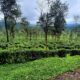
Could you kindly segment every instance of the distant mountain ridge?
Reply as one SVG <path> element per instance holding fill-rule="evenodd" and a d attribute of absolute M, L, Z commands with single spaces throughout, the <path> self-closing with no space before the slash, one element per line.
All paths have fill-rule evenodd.
<path fill-rule="evenodd" d="M 2 20 L 0 20 L 0 27 L 3 27 L 4 25 L 4 21 Z"/>
<path fill-rule="evenodd" d="M 72 28 L 70 27 L 75 27 L 77 25 L 74 23 L 69 23 L 65 24 L 65 27 Z M 0 20 L 0 27 L 3 27 L 4 25 L 4 21 L 2 20 Z M 19 27 L 20 25 L 21 24 L 17 23 L 16 26 Z M 30 24 L 30 26 L 35 26 L 35 24 Z M 80 25 L 79 23 L 78 25 Z"/>
<path fill-rule="evenodd" d="M 4 27 L 5 25 L 4 26 L 4 21 L 2 20 L 0 20 L 0 27 Z M 20 27 L 20 23 L 19 22 L 15 25 L 19 28 Z M 34 24 L 30 24 L 30 27 L 37 26 Z"/>

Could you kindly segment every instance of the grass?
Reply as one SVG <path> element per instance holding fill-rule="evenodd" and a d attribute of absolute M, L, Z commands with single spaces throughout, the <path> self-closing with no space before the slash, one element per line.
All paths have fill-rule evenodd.
<path fill-rule="evenodd" d="M 68 56 L 65 58 L 60 58 L 56 57 L 52 58 L 54 57 L 49 58 L 45 58 L 43 59 L 37 60 L 30 62 L 22 64 L 23 63 L 19 64 L 10 64 L 0 65 L 0 80 L 44 80 L 48 79 L 52 77 L 54 77 L 60 74 L 68 71 L 72 71 L 80 66 L 80 56 L 76 56 L 72 57 Z"/>

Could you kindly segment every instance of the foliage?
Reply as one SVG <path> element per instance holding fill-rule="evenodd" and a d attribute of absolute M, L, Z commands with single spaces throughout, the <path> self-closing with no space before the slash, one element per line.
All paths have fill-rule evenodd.
<path fill-rule="evenodd" d="M 17 4 L 16 0 L 0 0 L 1 12 L 3 13 L 4 17 L 5 26 L 7 39 L 7 42 L 9 42 L 9 31 L 10 29 L 10 34 L 14 39 L 14 27 L 16 23 L 16 19 L 20 16 L 21 13 L 18 5 Z"/>
<path fill-rule="evenodd" d="M 55 25 L 52 25 L 51 32 L 52 30 L 53 35 L 59 36 L 59 34 L 60 36 L 63 30 L 64 32 L 64 27 L 66 22 L 65 19 L 65 15 L 68 9 L 68 7 L 66 3 L 63 3 L 59 0 L 55 0 L 57 1 L 52 2 L 50 9 L 50 14 L 52 19 L 51 19 L 53 24 Z"/>

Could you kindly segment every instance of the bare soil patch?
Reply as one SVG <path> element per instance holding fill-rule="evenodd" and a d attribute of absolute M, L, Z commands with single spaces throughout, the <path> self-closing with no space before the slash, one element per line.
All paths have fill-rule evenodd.
<path fill-rule="evenodd" d="M 72 72 L 68 72 L 58 76 L 55 78 L 48 79 L 51 80 L 80 80 L 80 69 L 78 69 Z"/>

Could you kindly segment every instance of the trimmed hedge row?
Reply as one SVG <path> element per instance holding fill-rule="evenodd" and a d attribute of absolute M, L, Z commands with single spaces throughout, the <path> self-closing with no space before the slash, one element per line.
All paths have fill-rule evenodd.
<path fill-rule="evenodd" d="M 7 64 L 16 63 L 22 63 L 28 61 L 30 61 L 42 58 L 47 57 L 54 57 L 55 56 L 64 57 L 68 54 L 70 54 L 72 56 L 76 55 L 80 55 L 80 50 L 58 50 L 56 51 L 46 51 L 48 52 L 44 51 L 22 51 L 12 52 L 8 51 L 0 52 L 0 64 L 4 64 L 9 63 Z"/>

